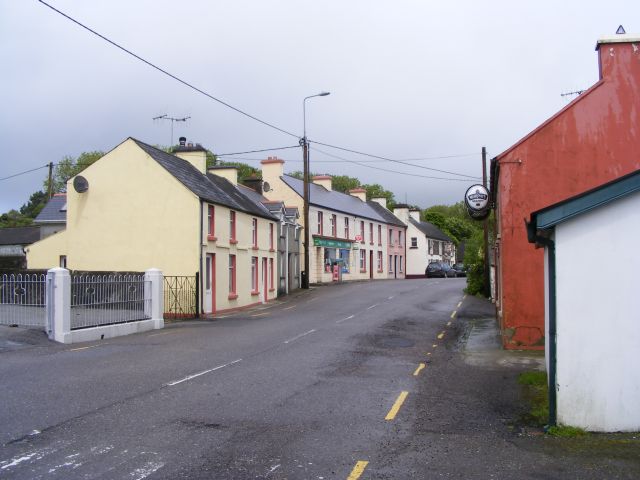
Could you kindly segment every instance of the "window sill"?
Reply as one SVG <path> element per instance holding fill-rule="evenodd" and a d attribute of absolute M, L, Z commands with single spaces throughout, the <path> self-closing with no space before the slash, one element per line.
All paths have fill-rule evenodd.
<path fill-rule="evenodd" d="M 259 250 L 259 247 L 258 247 L 254 245 L 254 246 L 251 247 L 251 250 L 255 251 Z"/>
<path fill-rule="evenodd" d="M 367 272 L 366 268 L 365 270 L 362 270 L 361 268 L 360 273 L 367 273 Z"/>
<path fill-rule="evenodd" d="M 269 252 L 274 253 L 276 250 L 272 248 L 271 249 L 270 247 Z"/>
<path fill-rule="evenodd" d="M 377 270 L 377 273 L 384 273 L 384 271 L 382 270 Z"/>
<path fill-rule="evenodd" d="M 419 249 L 417 248 L 419 247 L 415 246 L 416 247 L 412 246 L 408 248 L 413 249 Z"/>
<path fill-rule="evenodd" d="M 370 245 L 373 246 L 374 244 L 374 242 L 370 242 Z"/>
<path fill-rule="evenodd" d="M 275 288 L 271 288 L 270 287 L 269 292 L 274 292 L 275 290 Z"/>
<path fill-rule="evenodd" d="M 257 296 L 261 293 L 258 291 L 251 291 L 251 295 L 253 296 Z"/>
<path fill-rule="evenodd" d="M 208 241 L 217 241 L 217 237 L 216 236 L 208 235 L 207 238 Z"/>
<path fill-rule="evenodd" d="M 238 244 L 238 240 L 234 239 L 230 239 L 229 242 L 229 243 L 234 245 L 237 244 Z"/>
<path fill-rule="evenodd" d="M 234 300 L 238 298 L 238 294 L 234 293 L 232 293 L 228 295 L 228 299 L 230 300 Z"/>

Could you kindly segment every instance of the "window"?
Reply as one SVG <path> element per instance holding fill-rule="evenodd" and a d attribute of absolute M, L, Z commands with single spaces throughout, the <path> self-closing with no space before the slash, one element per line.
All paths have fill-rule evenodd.
<path fill-rule="evenodd" d="M 237 298 L 236 289 L 236 255 L 229 255 L 229 299 Z"/>
<path fill-rule="evenodd" d="M 400 229 L 398 232 L 398 245 L 401 246 L 402 246 L 402 232 Z"/>
<path fill-rule="evenodd" d="M 333 237 L 337 237 L 337 216 L 334 214 L 332 214 L 330 219 L 331 225 L 331 236 Z"/>
<path fill-rule="evenodd" d="M 432 242 L 433 248 L 433 254 L 436 255 L 440 255 L 440 243 L 442 243 L 438 241 L 434 241 Z"/>
<path fill-rule="evenodd" d="M 373 228 L 373 224 L 374 223 L 370 222 L 369 235 L 370 240 L 370 244 L 373 244 L 374 240 Z"/>
<path fill-rule="evenodd" d="M 254 249 L 258 249 L 258 222 L 257 218 L 252 218 L 252 245 Z"/>
<path fill-rule="evenodd" d="M 392 246 L 393 244 L 393 230 L 391 229 L 389 229 L 389 246 Z"/>
<path fill-rule="evenodd" d="M 346 217 L 344 219 L 344 237 L 345 239 L 349 239 L 349 219 L 350 218 Z"/>
<path fill-rule="evenodd" d="M 237 243 L 236 234 L 236 212 L 234 211 L 230 211 L 230 233 L 229 237 L 230 239 L 230 243 Z"/>
<path fill-rule="evenodd" d="M 399 273 L 402 273 L 403 271 L 403 256 L 399 256 Z"/>
<path fill-rule="evenodd" d="M 378 272 L 383 272 L 383 253 L 380 251 L 378 251 L 377 254 L 377 266 Z"/>
<path fill-rule="evenodd" d="M 320 212 L 319 210 L 317 217 L 317 231 L 318 235 L 322 235 L 323 233 L 323 212 Z"/>
<path fill-rule="evenodd" d="M 360 223 L 360 229 L 361 243 L 364 243 L 365 235 L 365 223 L 366 222 L 362 221 Z"/>
<path fill-rule="evenodd" d="M 348 249 L 340 249 L 340 258 L 343 260 L 341 268 L 343 273 L 349 273 L 350 269 L 350 250 Z"/>
<path fill-rule="evenodd" d="M 380 225 L 378 225 L 378 245 L 382 245 L 382 226 Z"/>
<path fill-rule="evenodd" d="M 213 205 L 208 205 L 208 226 L 207 235 L 209 240 L 214 240 L 215 238 L 215 210 Z"/>
<path fill-rule="evenodd" d="M 62 268 L 67 268 L 67 256 L 65 255 L 60 255 L 59 258 L 59 266 Z"/>
<path fill-rule="evenodd" d="M 389 255 L 389 259 L 388 268 L 389 273 L 393 273 L 393 255 Z"/>
<path fill-rule="evenodd" d="M 365 272 L 366 270 L 366 251 L 365 249 L 361 249 L 360 252 L 360 268 L 361 272 Z"/>
<path fill-rule="evenodd" d="M 272 292 L 274 289 L 274 262 L 273 258 L 269 258 L 269 288 Z"/>
<path fill-rule="evenodd" d="M 411 237 L 411 248 L 417 248 L 417 237 Z"/>
<path fill-rule="evenodd" d="M 269 225 L 269 248 L 270 250 L 274 250 L 274 225 L 275 224 L 271 223 Z"/>
<path fill-rule="evenodd" d="M 251 259 L 251 294 L 258 294 L 258 257 L 253 256 Z"/>

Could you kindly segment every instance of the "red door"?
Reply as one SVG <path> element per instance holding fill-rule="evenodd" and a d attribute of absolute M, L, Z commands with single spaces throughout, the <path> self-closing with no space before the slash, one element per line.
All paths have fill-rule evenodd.
<path fill-rule="evenodd" d="M 263 290 L 264 292 L 263 297 L 263 301 L 266 303 L 268 299 L 268 277 L 267 262 L 267 258 L 263 257 L 262 260 L 262 268 L 263 286 Z"/>

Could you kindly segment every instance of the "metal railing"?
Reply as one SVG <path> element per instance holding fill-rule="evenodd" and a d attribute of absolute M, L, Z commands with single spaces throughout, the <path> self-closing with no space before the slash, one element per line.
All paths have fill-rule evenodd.
<path fill-rule="evenodd" d="M 194 276 L 164 276 L 164 318 L 171 319 L 182 318 L 180 319 L 195 318 L 198 316 L 198 274 Z"/>
<path fill-rule="evenodd" d="M 92 327 L 144 320 L 150 318 L 151 299 L 150 290 L 150 282 L 145 281 L 144 274 L 107 274 L 103 275 L 75 273 L 71 275 L 71 330 Z"/>
<path fill-rule="evenodd" d="M 44 327 L 46 316 L 46 275 L 42 273 L 12 273 L 0 275 L 0 324 L 7 325 L 16 325 L 30 327 Z"/>

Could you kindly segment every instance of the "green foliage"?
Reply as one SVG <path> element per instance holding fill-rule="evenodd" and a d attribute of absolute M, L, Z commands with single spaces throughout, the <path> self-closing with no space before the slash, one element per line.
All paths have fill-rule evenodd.
<path fill-rule="evenodd" d="M 546 431 L 546 433 L 551 436 L 567 438 L 571 438 L 588 435 L 588 432 L 578 427 L 574 427 L 561 425 L 549 427 Z"/>
<path fill-rule="evenodd" d="M 387 202 L 387 208 L 392 210 L 396 203 L 394 195 L 392 192 L 385 189 L 379 184 L 366 184 L 362 186 L 367 190 L 366 196 L 369 200 L 373 198 L 385 198 Z"/>
<path fill-rule="evenodd" d="M 22 214 L 18 210 L 12 209 L 5 213 L 0 216 L 0 228 L 11 227 L 29 226 L 33 223 L 33 219 Z"/>
<path fill-rule="evenodd" d="M 348 194 L 348 190 L 356 188 L 360 186 L 360 182 L 357 178 L 351 177 L 344 175 L 337 175 L 332 177 L 332 188 L 333 190 Z"/>
<path fill-rule="evenodd" d="M 29 201 L 20 208 L 20 213 L 26 217 L 34 219 L 40 212 L 44 207 L 48 200 L 47 193 L 40 191 L 36 191 L 30 196 Z"/>
<path fill-rule="evenodd" d="M 542 427 L 547 424 L 549 418 L 548 399 L 547 377 L 546 372 L 531 371 L 522 373 L 518 376 L 518 383 L 522 385 L 524 398 L 527 400 L 529 409 L 520 418 L 525 424 L 537 427 Z"/>
<path fill-rule="evenodd" d="M 467 239 L 465 247 L 464 263 L 467 268 L 467 285 L 465 292 L 471 295 L 483 294 L 484 290 L 484 236 L 482 230 L 477 230 L 472 234 L 471 238 Z"/>
<path fill-rule="evenodd" d="M 69 179 L 77 175 L 104 155 L 104 152 L 98 151 L 82 152 L 77 158 L 70 156 L 65 156 L 56 166 L 53 173 L 53 193 L 62 193 L 66 192 L 66 184 Z M 49 185 L 48 177 L 44 180 L 43 191 L 48 191 Z"/>
<path fill-rule="evenodd" d="M 248 178 L 261 178 L 261 170 L 255 168 L 249 165 L 239 162 L 233 162 L 221 161 L 217 160 L 217 166 L 234 166 L 238 168 L 238 181 L 241 182 Z"/>
<path fill-rule="evenodd" d="M 546 372 L 542 371 L 532 371 L 521 373 L 518 378 L 518 382 L 522 385 L 528 385 L 543 386 L 547 385 L 547 376 Z"/>

